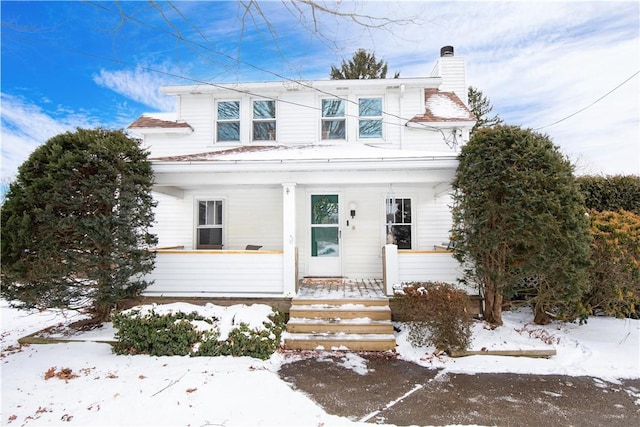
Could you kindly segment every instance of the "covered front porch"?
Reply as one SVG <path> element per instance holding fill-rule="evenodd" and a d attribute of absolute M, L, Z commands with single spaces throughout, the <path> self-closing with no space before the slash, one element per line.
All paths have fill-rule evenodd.
<path fill-rule="evenodd" d="M 337 298 L 372 298 L 393 296 L 395 284 L 420 281 L 439 281 L 455 284 L 462 273 L 459 265 L 450 251 L 442 249 L 424 250 L 398 250 L 396 244 L 383 246 L 378 260 L 381 264 L 382 277 L 361 278 L 340 277 L 336 278 L 318 276 L 314 277 L 300 277 L 298 271 L 297 247 L 288 254 L 281 250 L 186 250 L 179 247 L 161 248 L 156 251 L 155 268 L 146 278 L 154 283 L 145 290 L 145 296 L 212 298 L 267 298 L 280 297 L 285 298 L 300 297 L 321 299 L 333 296 Z"/>

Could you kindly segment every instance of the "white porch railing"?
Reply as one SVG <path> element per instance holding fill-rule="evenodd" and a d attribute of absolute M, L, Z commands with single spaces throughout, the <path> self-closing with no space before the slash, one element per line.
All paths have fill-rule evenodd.
<path fill-rule="evenodd" d="M 145 278 L 155 282 L 143 292 L 149 296 L 193 296 L 204 297 L 209 295 L 219 297 L 254 297 L 284 295 L 283 250 L 157 250 L 154 270 Z"/>
<path fill-rule="evenodd" d="M 459 262 L 453 257 L 453 253 L 448 250 L 398 250 L 396 245 L 386 245 L 383 250 L 385 292 L 389 295 L 393 295 L 393 286 L 397 284 L 422 281 L 435 281 L 444 282 L 456 285 L 463 272 Z M 464 289 L 469 293 L 476 293 L 472 290 Z"/>

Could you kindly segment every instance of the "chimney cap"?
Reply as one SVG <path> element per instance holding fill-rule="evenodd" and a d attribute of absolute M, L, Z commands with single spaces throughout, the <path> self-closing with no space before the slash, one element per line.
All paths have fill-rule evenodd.
<path fill-rule="evenodd" d="M 450 56 L 454 56 L 454 47 L 452 46 L 443 46 L 440 50 L 440 55 L 441 57 Z"/>

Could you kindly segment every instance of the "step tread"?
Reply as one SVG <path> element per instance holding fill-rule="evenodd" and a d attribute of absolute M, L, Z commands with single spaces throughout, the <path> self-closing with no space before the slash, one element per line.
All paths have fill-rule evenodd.
<path fill-rule="evenodd" d="M 303 318 L 291 317 L 287 323 L 297 325 L 302 324 L 325 325 L 364 325 L 368 324 L 377 325 L 387 325 L 392 324 L 391 320 L 376 320 L 364 317 L 363 318 L 343 319 L 333 319 Z"/>
<path fill-rule="evenodd" d="M 370 306 L 355 304 L 334 305 L 332 304 L 312 304 L 308 305 L 293 305 L 290 307 L 290 311 L 315 310 L 347 311 L 390 311 L 390 307 L 387 305 L 374 306 Z"/>
<path fill-rule="evenodd" d="M 341 333 L 296 333 L 284 332 L 282 337 L 286 340 L 310 340 L 333 341 L 391 341 L 395 342 L 395 336 L 392 334 L 363 334 Z"/>

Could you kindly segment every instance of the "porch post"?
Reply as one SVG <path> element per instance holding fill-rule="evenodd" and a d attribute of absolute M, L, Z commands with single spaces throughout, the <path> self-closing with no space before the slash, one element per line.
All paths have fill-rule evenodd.
<path fill-rule="evenodd" d="M 283 291 L 285 295 L 295 295 L 296 291 L 296 232 L 296 183 L 282 183 L 283 191 L 283 250 Z"/>
<path fill-rule="evenodd" d="M 393 244 L 386 244 L 383 248 L 383 271 L 385 292 L 387 296 L 392 296 L 394 293 L 393 286 L 399 282 L 399 274 L 398 255 L 397 246 Z"/>

